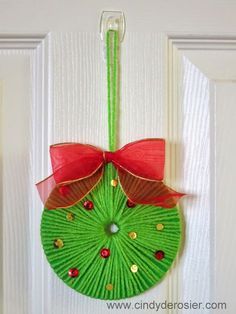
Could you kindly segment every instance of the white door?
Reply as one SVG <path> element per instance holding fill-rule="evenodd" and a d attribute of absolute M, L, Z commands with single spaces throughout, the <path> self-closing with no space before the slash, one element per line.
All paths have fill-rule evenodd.
<path fill-rule="evenodd" d="M 152 313 L 156 311 L 151 304 L 173 303 L 172 309 L 159 309 L 159 313 L 214 313 L 217 306 L 219 313 L 235 313 L 236 307 L 234 292 L 236 279 L 235 262 L 235 224 L 236 214 L 234 200 L 236 172 L 235 158 L 236 150 L 236 2 L 228 0 L 126 1 L 74 1 L 0 0 L 0 66 L 1 150 L 1 213 L 0 224 L 1 228 L 0 245 L 1 255 L 0 282 L 1 310 L 3 314 L 35 314 L 120 313 Z M 50 173 L 48 146 L 53 143 L 69 141 L 87 142 L 105 148 L 107 143 L 106 120 L 106 73 L 103 58 L 103 45 L 99 36 L 99 19 L 102 10 L 122 10 L 126 16 L 126 34 L 122 44 L 121 73 L 121 99 L 120 132 L 121 145 L 137 139 L 148 137 L 164 137 L 167 141 L 166 181 L 170 186 L 190 194 L 180 203 L 185 222 L 185 239 L 181 253 L 172 269 L 161 283 L 142 295 L 126 300 L 131 309 L 125 309 L 120 301 L 121 309 L 108 309 L 107 302 L 88 298 L 75 292 L 56 277 L 46 260 L 40 244 L 40 224 L 42 205 L 37 194 L 34 184 Z M 198 309 L 181 309 L 181 303 L 173 305 L 177 302 L 202 303 Z"/>

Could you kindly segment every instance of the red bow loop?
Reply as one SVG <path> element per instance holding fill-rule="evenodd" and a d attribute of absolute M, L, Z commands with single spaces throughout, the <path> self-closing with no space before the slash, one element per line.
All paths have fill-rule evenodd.
<path fill-rule="evenodd" d="M 50 154 L 52 167 L 53 171 L 53 175 L 56 183 L 60 183 L 70 181 L 78 180 L 89 176 L 93 174 L 103 163 L 103 151 L 91 145 L 87 145 L 78 143 L 64 143 L 50 146 Z"/>
<path fill-rule="evenodd" d="M 118 166 L 119 166 L 134 175 L 141 178 L 151 180 L 163 180 L 164 175 L 165 153 L 165 139 L 146 139 L 130 143 L 126 145 L 115 153 L 115 157 L 113 159 L 113 163 Z"/>

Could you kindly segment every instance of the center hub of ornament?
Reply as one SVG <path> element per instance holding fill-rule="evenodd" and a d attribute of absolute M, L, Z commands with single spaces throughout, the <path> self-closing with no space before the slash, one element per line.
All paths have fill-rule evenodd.
<path fill-rule="evenodd" d="M 110 235 L 114 235 L 118 233 L 119 231 L 120 230 L 118 225 L 116 224 L 118 223 L 112 222 L 110 223 L 106 226 L 105 231 Z"/>

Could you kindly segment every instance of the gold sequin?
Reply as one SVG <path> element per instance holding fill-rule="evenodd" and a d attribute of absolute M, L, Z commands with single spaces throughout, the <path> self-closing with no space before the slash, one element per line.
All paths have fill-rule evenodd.
<path fill-rule="evenodd" d="M 131 239 L 134 240 L 137 238 L 137 233 L 132 231 L 133 232 L 129 232 L 129 234 L 128 234 Z"/>
<path fill-rule="evenodd" d="M 106 289 L 110 291 L 113 290 L 113 285 L 111 284 L 107 284 L 106 287 Z"/>
<path fill-rule="evenodd" d="M 74 219 L 74 214 L 69 212 L 70 213 L 67 213 L 66 219 L 69 221 L 73 221 Z"/>
<path fill-rule="evenodd" d="M 161 223 L 160 223 L 156 225 L 156 229 L 159 231 L 163 230 L 164 229 L 164 225 Z"/>
<path fill-rule="evenodd" d="M 114 188 L 115 187 L 118 185 L 118 180 L 114 179 L 112 181 L 111 179 L 111 184 Z"/>
<path fill-rule="evenodd" d="M 135 273 L 138 271 L 138 266 L 134 264 L 131 266 L 131 270 L 134 274 Z"/>
<path fill-rule="evenodd" d="M 62 248 L 64 245 L 63 241 L 60 239 L 56 239 L 54 242 L 55 249 L 56 248 Z"/>

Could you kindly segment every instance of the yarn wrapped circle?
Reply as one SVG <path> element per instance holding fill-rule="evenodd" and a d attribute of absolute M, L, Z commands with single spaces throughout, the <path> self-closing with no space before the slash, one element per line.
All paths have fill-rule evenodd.
<path fill-rule="evenodd" d="M 177 207 L 170 209 L 147 205 L 137 205 L 133 207 L 127 205 L 127 198 L 124 194 L 119 184 L 115 185 L 110 182 L 118 178 L 112 164 L 107 164 L 103 178 L 97 186 L 86 198 L 70 208 L 50 210 L 44 208 L 41 224 L 41 234 L 42 244 L 48 261 L 55 272 L 68 286 L 83 294 L 94 298 L 112 300 L 120 299 L 135 296 L 145 291 L 160 281 L 169 269 L 176 256 L 180 246 L 182 230 L 180 213 Z M 93 202 L 93 208 L 89 210 L 84 207 L 85 200 Z M 68 274 L 75 269 L 77 274 L 74 278 Z M 109 252 L 105 251 L 101 254 L 101 249 L 108 249 Z M 103 257 L 104 252 L 108 257 Z"/>

